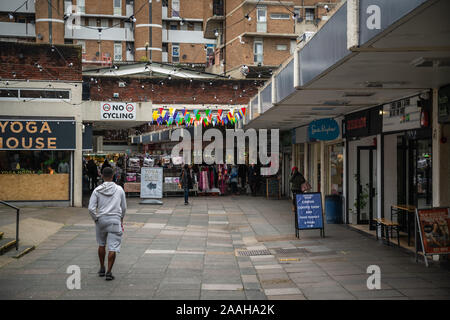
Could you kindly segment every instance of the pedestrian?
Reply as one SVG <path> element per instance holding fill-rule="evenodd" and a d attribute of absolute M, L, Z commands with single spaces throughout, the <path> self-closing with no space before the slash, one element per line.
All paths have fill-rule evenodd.
<path fill-rule="evenodd" d="M 230 177 L 230 181 L 232 192 L 235 195 L 239 194 L 238 193 L 237 189 L 238 179 L 238 170 L 236 166 L 233 166 L 231 172 Z"/>
<path fill-rule="evenodd" d="M 101 172 L 103 172 L 103 169 L 106 167 L 110 167 L 111 169 L 111 166 L 107 159 L 105 158 L 104 164 L 103 162 L 101 169 Z"/>
<path fill-rule="evenodd" d="M 294 213 L 296 210 L 296 195 L 302 193 L 303 193 L 302 188 L 302 184 L 306 182 L 305 178 L 304 177 L 299 171 L 297 167 L 293 167 L 291 171 L 290 183 L 292 184 L 291 189 L 293 197 L 293 207 L 292 209 Z"/>
<path fill-rule="evenodd" d="M 250 187 L 252 195 L 252 196 L 256 196 L 256 192 L 257 186 L 256 188 L 257 180 L 257 169 L 254 163 L 251 163 L 248 170 L 248 180 Z"/>
<path fill-rule="evenodd" d="M 189 190 L 193 188 L 192 174 L 191 170 L 187 164 L 185 164 L 181 174 L 180 181 L 181 185 L 184 190 L 184 195 L 185 205 L 189 205 L 188 198 L 189 194 Z"/>
<path fill-rule="evenodd" d="M 121 243 L 123 231 L 123 219 L 125 215 L 127 207 L 125 193 L 123 189 L 112 181 L 113 173 L 112 168 L 107 167 L 102 170 L 102 175 L 104 183 L 97 187 L 92 194 L 89 203 L 89 212 L 95 222 L 96 228 L 96 237 L 98 244 L 98 254 L 100 262 L 100 268 L 97 274 L 101 277 L 106 276 L 106 280 L 113 280 L 112 269 L 116 257 L 116 253 L 120 252 Z M 108 268 L 105 274 L 105 266 L 106 244 L 108 244 Z"/>
<path fill-rule="evenodd" d="M 90 159 L 88 162 L 87 166 L 88 174 L 90 182 L 90 190 L 92 191 L 97 187 L 98 171 L 97 165 L 95 163 L 93 159 Z"/>

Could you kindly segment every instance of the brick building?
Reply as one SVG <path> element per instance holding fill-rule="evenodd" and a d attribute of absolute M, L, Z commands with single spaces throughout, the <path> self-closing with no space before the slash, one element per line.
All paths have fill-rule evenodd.
<path fill-rule="evenodd" d="M 293 53 L 299 42 L 307 40 L 317 29 L 322 21 L 327 19 L 340 0 L 328 0 L 324 1 L 310 0 L 276 1 L 248 0 L 205 0 L 203 4 L 204 38 L 215 40 L 215 53 L 208 58 L 207 71 L 220 74 L 232 75 L 234 77 L 270 77 L 272 69 L 276 68 Z"/>
<path fill-rule="evenodd" d="M 205 64 L 208 45 L 212 47 L 215 41 L 203 38 L 203 1 L 173 0 L 47 0 L 5 0 L 0 2 L 0 40 L 5 41 L 32 42 L 58 44 L 74 44 L 82 46 L 82 64 L 107 64 L 147 60 L 179 64 Z"/>

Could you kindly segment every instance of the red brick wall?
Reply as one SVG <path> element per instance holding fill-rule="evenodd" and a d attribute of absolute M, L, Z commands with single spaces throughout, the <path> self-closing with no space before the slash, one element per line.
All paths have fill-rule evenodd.
<path fill-rule="evenodd" d="M 156 104 L 247 104 L 252 97 L 256 94 L 258 89 L 263 83 L 263 81 L 257 81 L 256 83 L 252 80 L 212 80 L 212 85 L 209 84 L 209 80 L 194 80 L 191 82 L 187 79 L 149 79 L 121 78 L 121 80 L 116 77 L 101 77 L 95 78 L 98 83 L 92 82 L 90 77 L 83 77 L 84 81 L 91 83 L 91 100 L 100 101 L 108 101 L 109 99 L 119 101 L 151 101 Z M 126 87 L 120 88 L 118 82 L 122 80 L 127 82 Z M 113 93 L 119 93 L 119 98 L 113 98 Z M 159 83 L 163 81 L 163 86 Z M 192 99 L 196 96 L 196 100 Z M 237 89 L 232 87 L 237 86 Z"/>
<path fill-rule="evenodd" d="M 51 51 L 51 45 L 47 44 L 24 43 L 0 42 L 0 78 L 5 79 L 53 80 L 76 81 L 82 81 L 81 52 L 81 47 L 70 45 L 55 45 L 58 50 Z M 40 71 L 35 65 L 36 63 L 40 64 L 44 70 Z M 64 59 L 56 52 L 60 52 Z M 12 76 L 15 71 L 16 77 Z M 72 63 L 72 67 L 67 66 Z"/>

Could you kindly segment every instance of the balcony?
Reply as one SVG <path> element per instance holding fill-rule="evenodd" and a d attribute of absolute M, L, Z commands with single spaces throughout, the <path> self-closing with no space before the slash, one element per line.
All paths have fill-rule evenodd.
<path fill-rule="evenodd" d="M 132 29 L 126 28 L 111 28 L 103 29 L 99 38 L 98 28 L 94 27 L 87 28 L 85 27 L 75 26 L 72 28 L 66 25 L 65 30 L 65 38 L 70 39 L 96 40 L 104 40 L 121 41 L 134 42 L 134 33 Z"/>
<path fill-rule="evenodd" d="M 215 41 L 203 38 L 203 31 L 197 31 L 175 30 L 169 30 L 163 29 L 162 42 L 181 43 L 187 43 L 210 44 L 214 44 Z"/>
<path fill-rule="evenodd" d="M 35 25 L 30 23 L 24 23 L 4 22 L 0 22 L 0 35 L 4 37 L 34 37 L 36 36 L 35 31 Z"/>

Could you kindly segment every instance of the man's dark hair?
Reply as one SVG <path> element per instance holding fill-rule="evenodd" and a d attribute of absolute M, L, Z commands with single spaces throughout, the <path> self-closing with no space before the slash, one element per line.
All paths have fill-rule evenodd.
<path fill-rule="evenodd" d="M 102 172 L 103 177 L 108 179 L 113 177 L 113 171 L 111 167 L 105 167 Z"/>

